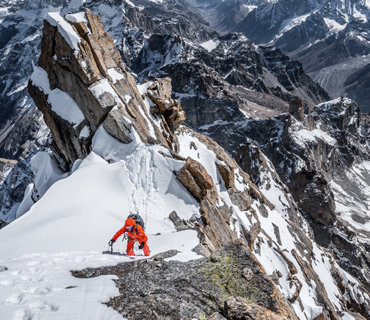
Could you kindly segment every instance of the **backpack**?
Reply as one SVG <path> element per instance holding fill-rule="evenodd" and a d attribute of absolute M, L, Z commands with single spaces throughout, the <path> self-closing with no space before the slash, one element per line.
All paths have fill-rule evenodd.
<path fill-rule="evenodd" d="M 144 231 L 145 228 L 144 225 L 144 222 L 141 216 L 137 214 L 130 214 L 127 218 L 127 219 L 130 218 L 134 219 L 136 223 L 142 227 Z"/>

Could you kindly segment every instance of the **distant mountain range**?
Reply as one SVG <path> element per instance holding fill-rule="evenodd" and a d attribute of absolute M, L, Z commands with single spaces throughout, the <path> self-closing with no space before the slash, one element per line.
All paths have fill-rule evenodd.
<path fill-rule="evenodd" d="M 316 81 L 334 98 L 341 96 L 347 96 L 357 101 L 363 112 L 370 112 L 370 41 L 370 2 L 366 0 L 355 1 L 347 0 L 330 1 L 326 0 L 304 0 L 300 1 L 286 0 L 269 1 L 243 0 L 220 1 L 216 0 L 184 0 L 188 7 L 196 8 L 213 27 L 222 33 L 234 31 L 241 32 L 257 44 L 271 44 L 278 47 L 291 58 L 302 62 L 305 71 Z"/>

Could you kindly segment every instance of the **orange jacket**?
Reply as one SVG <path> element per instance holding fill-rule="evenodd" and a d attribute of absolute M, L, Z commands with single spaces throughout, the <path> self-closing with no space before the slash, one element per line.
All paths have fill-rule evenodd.
<path fill-rule="evenodd" d="M 148 238 L 147 237 L 142 227 L 138 224 L 136 224 L 132 232 L 129 232 L 126 227 L 126 225 L 115 234 L 112 239 L 116 241 L 124 232 L 127 232 L 129 239 L 130 240 L 136 240 L 140 242 L 144 242 L 146 243 Z"/>

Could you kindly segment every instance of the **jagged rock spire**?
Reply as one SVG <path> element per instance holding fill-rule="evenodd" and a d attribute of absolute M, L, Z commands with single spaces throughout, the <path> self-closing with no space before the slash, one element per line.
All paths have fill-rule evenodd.
<path fill-rule="evenodd" d="M 91 150 L 92 137 L 101 125 L 113 137 L 124 143 L 130 143 L 134 138 L 134 131 L 143 143 L 159 143 L 171 147 L 174 140 L 171 129 L 176 129 L 181 122 L 186 118 L 177 100 L 176 107 L 166 106 L 171 111 L 161 110 L 165 115 L 162 120 L 166 123 L 160 128 L 154 124 L 148 113 L 149 109 L 145 104 L 131 74 L 127 71 L 113 40 L 104 29 L 99 16 L 93 14 L 87 10 L 83 13 L 67 15 L 64 19 L 57 13 L 49 13 L 44 23 L 41 54 L 38 65 L 29 81 L 29 93 L 44 116 L 46 123 L 51 131 L 53 139 L 51 146 L 61 168 L 67 171 L 75 160 L 85 157 Z M 161 99 L 159 95 L 155 103 L 160 103 Z"/>

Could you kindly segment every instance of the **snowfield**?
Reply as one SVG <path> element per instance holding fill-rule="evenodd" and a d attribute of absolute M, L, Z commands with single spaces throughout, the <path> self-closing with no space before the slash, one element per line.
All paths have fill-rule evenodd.
<path fill-rule="evenodd" d="M 200 258 L 192 249 L 199 244 L 197 232 L 192 230 L 177 232 L 168 216 L 174 209 L 182 219 L 189 219 L 194 214 L 199 215 L 199 204 L 176 179 L 172 171 L 183 167 L 183 162 L 164 157 L 161 153 L 167 150 L 157 146 L 136 145 L 136 149 L 125 156 L 119 161 L 111 164 L 95 153 L 91 153 L 70 176 L 55 183 L 37 203 L 25 214 L 0 232 L 0 242 L 8 245 L 0 247 L 0 265 L 9 269 L 0 273 L 0 313 L 3 319 L 122 319 L 121 315 L 101 304 L 120 293 L 112 280 L 115 276 L 107 276 L 85 280 L 72 277 L 70 270 L 88 267 L 113 265 L 132 260 L 126 256 L 109 255 L 101 253 L 109 249 L 107 243 L 118 229 L 122 227 L 129 212 L 136 210 L 144 218 L 151 255 L 173 249 L 181 252 L 171 259 L 183 261 Z M 126 243 L 119 240 L 114 244 L 114 251 L 125 252 Z M 144 258 L 140 249 L 136 251 L 139 259 Z"/>

